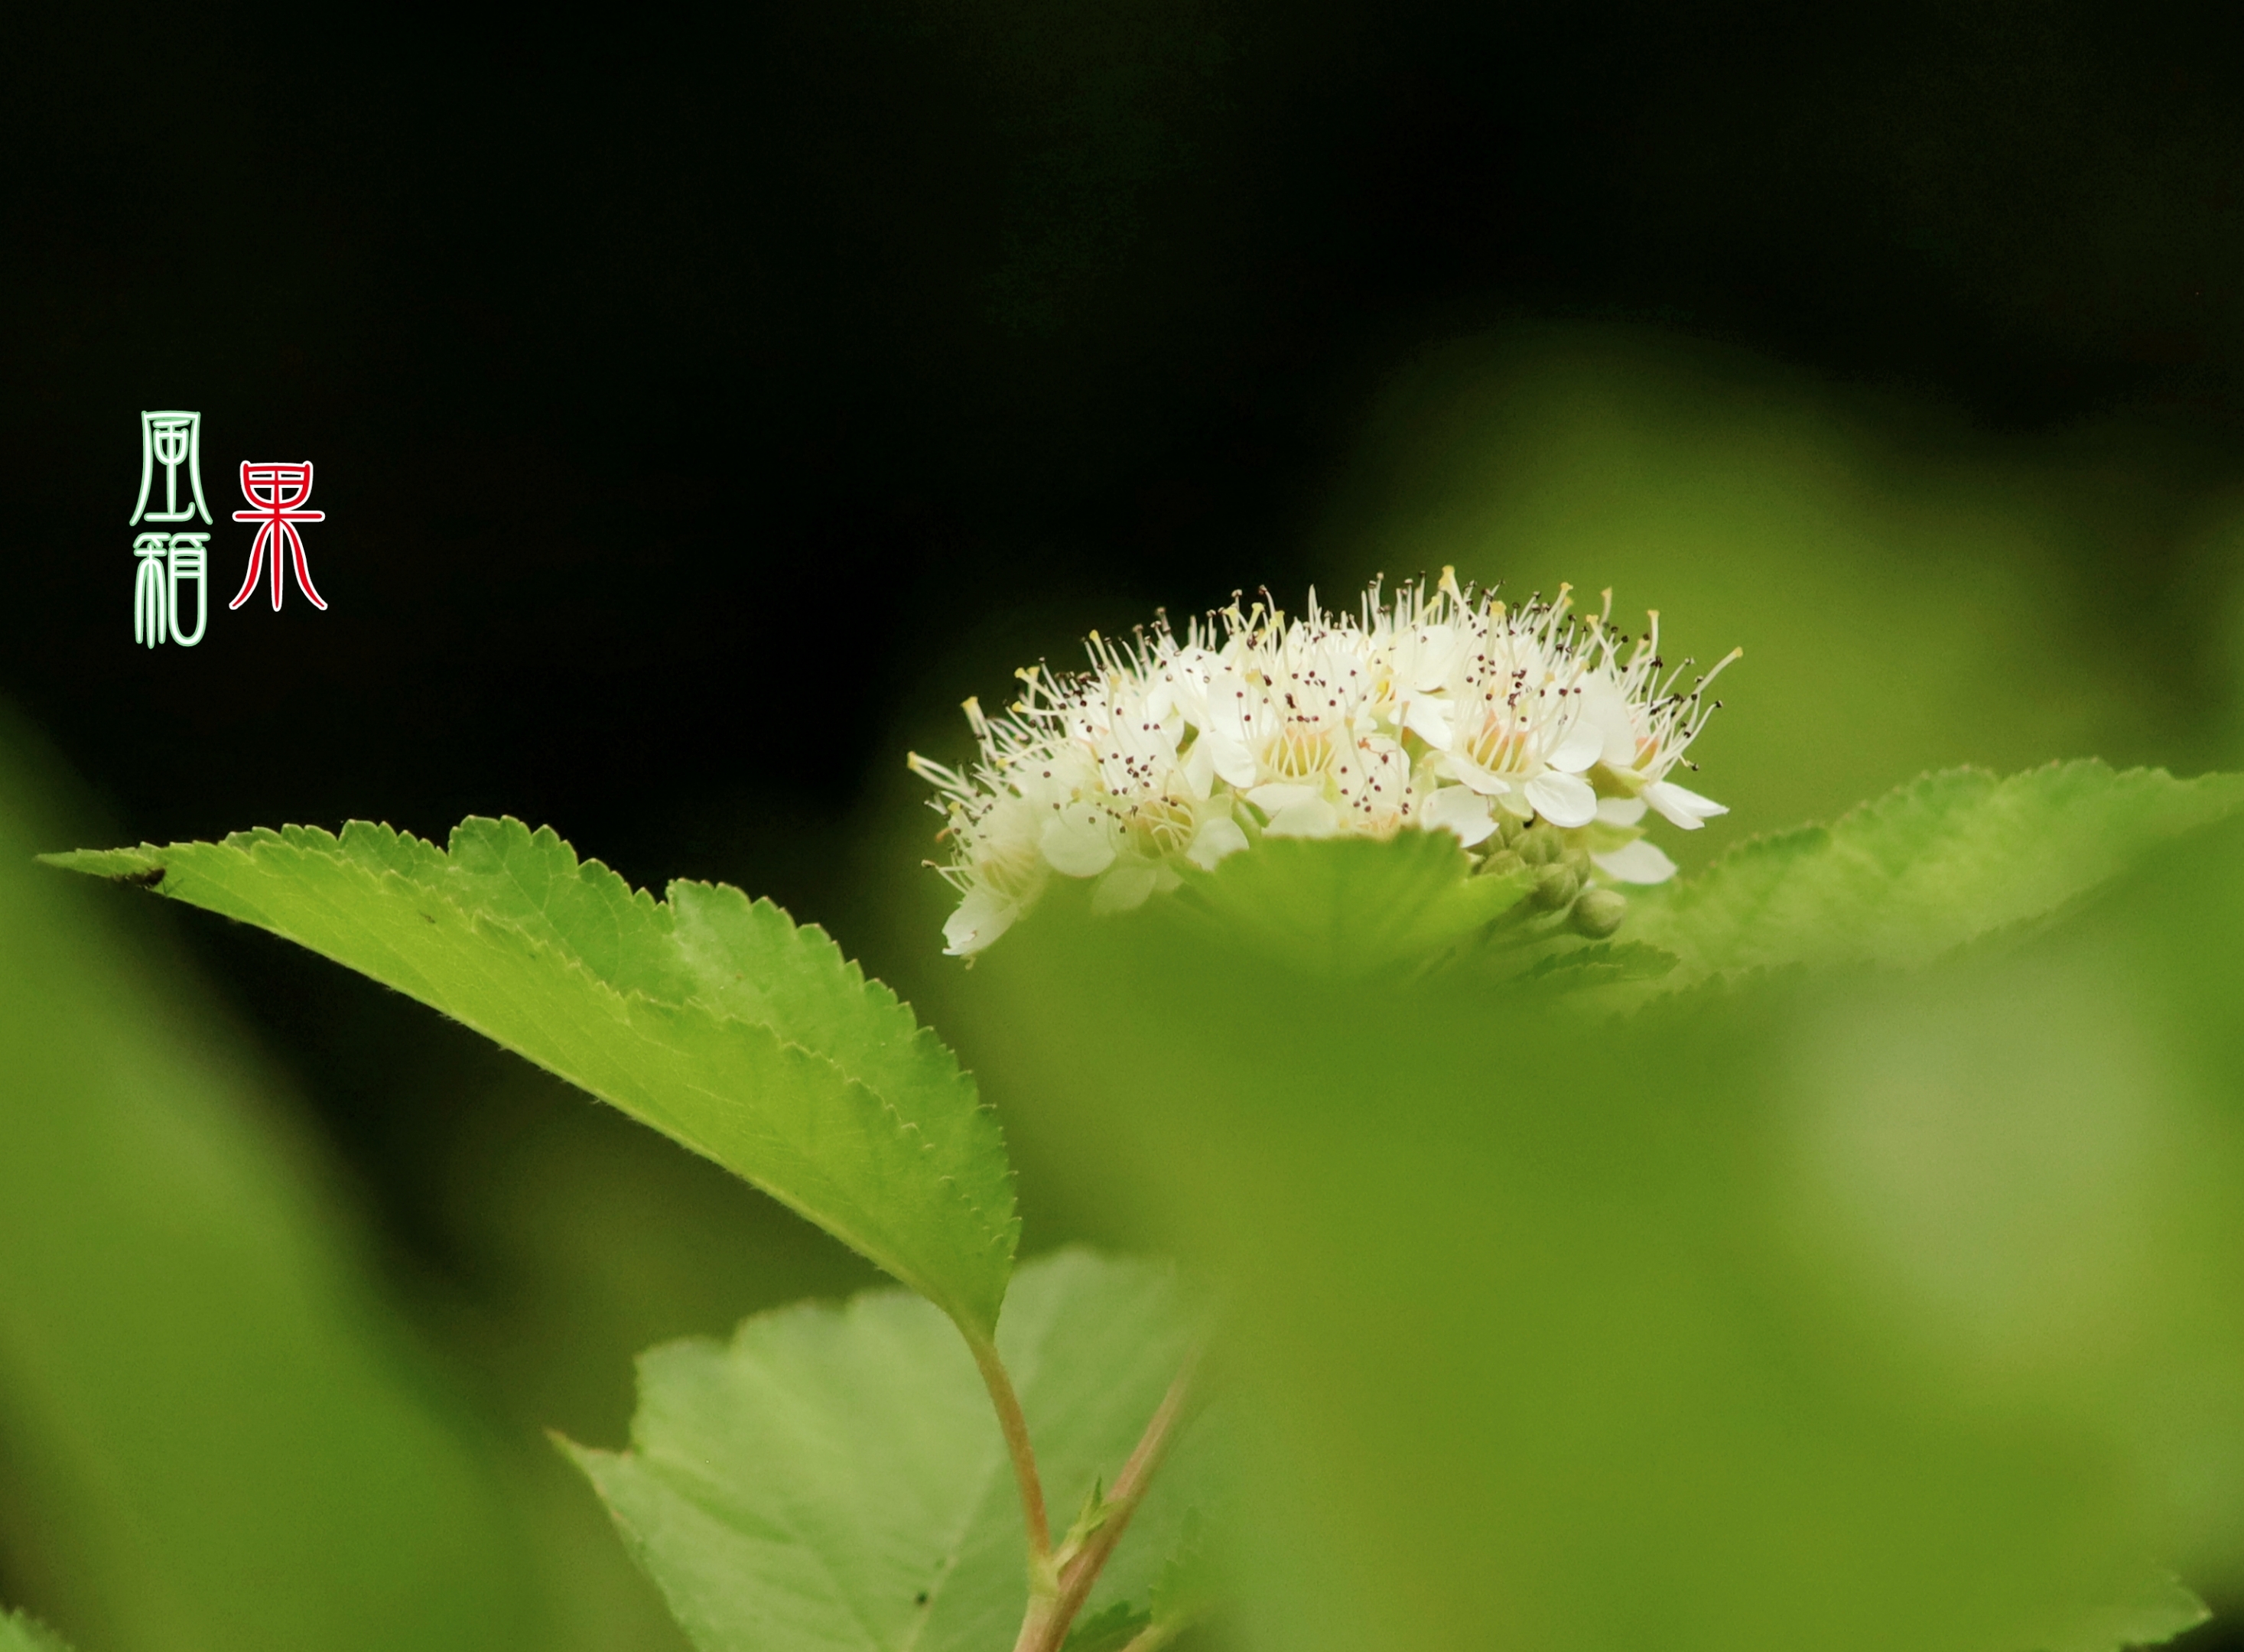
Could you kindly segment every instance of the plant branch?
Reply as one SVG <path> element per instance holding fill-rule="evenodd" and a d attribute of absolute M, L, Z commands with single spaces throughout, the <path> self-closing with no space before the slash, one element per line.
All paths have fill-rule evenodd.
<path fill-rule="evenodd" d="M 1024 1515 L 1033 1577 L 1045 1570 L 1051 1553 L 1051 1538 L 1044 1498 L 1024 1412 L 1010 1378 L 993 1343 L 984 1337 L 969 1337 L 973 1355 L 996 1411 L 1013 1469 Z"/>
<path fill-rule="evenodd" d="M 1031 1598 L 1015 1652 L 1057 1652 L 1109 1557 L 1120 1539 L 1168 1449 L 1184 1412 L 1205 1343 L 1193 1345 L 1104 1502 L 1108 1513 L 1074 1554 L 1062 1555 L 1057 1594 L 1048 1599 Z"/>

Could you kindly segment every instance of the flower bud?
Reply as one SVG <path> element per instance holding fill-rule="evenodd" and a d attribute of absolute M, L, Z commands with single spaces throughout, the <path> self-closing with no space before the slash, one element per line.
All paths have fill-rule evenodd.
<path fill-rule="evenodd" d="M 1540 906 L 1554 911 L 1563 909 L 1574 900 L 1579 887 L 1579 878 L 1572 867 L 1562 863 L 1546 866 L 1538 876 L 1532 892 L 1532 899 Z"/>
<path fill-rule="evenodd" d="M 1538 823 L 1523 833 L 1515 847 L 1516 851 L 1528 864 L 1549 865 L 1560 860 L 1565 851 L 1565 846 L 1558 833 Z"/>
<path fill-rule="evenodd" d="M 1613 934 L 1626 917 L 1627 900 L 1622 894 L 1608 889 L 1593 888 L 1584 892 L 1575 903 L 1570 916 L 1572 927 L 1580 934 L 1592 939 L 1602 939 Z"/>

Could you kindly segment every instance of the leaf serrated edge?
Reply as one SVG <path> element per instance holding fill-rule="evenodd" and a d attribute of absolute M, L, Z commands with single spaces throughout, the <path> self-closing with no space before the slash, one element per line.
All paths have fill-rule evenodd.
<path fill-rule="evenodd" d="M 786 1038 L 767 1024 L 720 1015 L 696 1000 L 676 1005 L 638 992 L 619 992 L 576 958 L 558 952 L 510 922 L 487 913 L 464 913 L 455 904 L 454 911 L 477 929 L 503 931 L 526 948 L 529 955 L 578 976 L 592 992 L 622 1005 L 627 1017 L 634 1007 L 672 1018 L 700 1015 L 717 1027 L 734 1026 L 766 1035 L 780 1053 L 824 1070 L 849 1094 L 864 1098 L 897 1135 L 925 1154 L 935 1151 L 923 1129 L 882 1094 L 846 1073 L 824 1054 Z M 592 1087 L 585 1078 L 550 1066 L 471 1021 L 454 1016 L 461 1024 L 622 1111 L 704 1158 L 727 1169 L 866 1256 L 946 1313 L 987 1333 L 997 1319 L 1004 1286 L 1001 1279 L 997 1301 L 989 1304 L 960 1303 L 919 1276 L 917 1269 L 899 1268 L 884 1246 L 875 1245 L 760 1180 L 727 1163 L 709 1145 L 686 1131 L 654 1119 Z M 985 1236 L 984 1249 L 1001 1250 L 1009 1261 L 1017 1242 L 1018 1216 L 1000 1224 L 961 1189 L 955 1176 L 947 1174 L 929 1178 L 929 1185 L 943 1188 L 956 1206 L 976 1217 L 974 1225 Z M 425 1005 L 451 1014 L 416 997 Z"/>
<path fill-rule="evenodd" d="M 130 864 L 134 870 L 176 868 L 172 851 L 226 849 L 254 861 L 261 850 L 273 846 L 326 860 L 339 870 L 362 876 L 376 884 L 394 879 L 401 889 L 436 899 L 472 932 L 502 931 L 532 958 L 580 978 L 584 986 L 621 1006 L 627 1019 L 634 1005 L 667 1015 L 700 1015 L 716 1026 L 734 1026 L 763 1033 L 781 1051 L 822 1068 L 848 1093 L 863 1096 L 896 1132 L 917 1139 L 922 1153 L 934 1151 L 924 1130 L 879 1093 L 841 1069 L 831 1059 L 787 1037 L 767 1023 L 725 1015 L 695 997 L 674 1003 L 638 991 L 620 992 L 578 957 L 540 941 L 511 920 L 464 906 L 443 884 L 415 878 L 381 860 L 354 855 L 346 848 L 344 836 L 317 827 L 286 826 L 279 830 L 263 826 L 230 834 L 215 843 L 198 842 L 162 846 L 145 843 L 132 850 L 63 851 L 37 857 L 64 870 L 94 871 L 90 863 Z M 1005 1290 L 1002 1269 L 993 1301 L 959 1301 L 950 1292 L 935 1290 L 916 1268 L 900 1267 L 884 1246 L 869 1245 L 863 1234 L 851 1231 L 728 1163 L 687 1132 L 656 1120 L 572 1073 L 550 1065 L 489 1029 L 423 995 L 422 992 L 392 980 L 382 983 L 605 1102 L 741 1178 L 865 1256 L 954 1318 L 985 1337 L 995 1328 Z M 983 1236 L 983 1249 L 1009 1264 L 1017 1252 L 1021 1223 L 1017 1207 L 1000 1217 L 966 1193 L 955 1175 L 930 1177 Z M 294 929 L 261 913 L 252 921 L 281 939 L 340 963 Z M 449 851 L 382 823 L 355 822 L 346 823 L 345 834 L 358 826 L 389 834 L 393 841 L 415 843 L 449 866 Z M 417 980 L 421 973 L 385 946 L 394 975 Z M 595 864 L 628 890 L 629 884 L 603 864 L 578 859 L 577 867 Z M 172 899 L 186 899 L 175 879 L 170 888 L 158 890 Z M 950 1064 L 960 1081 L 972 1081 L 953 1056 Z M 774 904 L 768 903 L 798 935 L 801 930 Z M 995 1118 L 995 1109 L 977 1099 L 976 1110 Z M 497 822 L 529 830 L 510 816 Z M 918 1034 L 934 1036 L 912 1016 Z M 1008 1163 L 1004 1178 L 1009 1191 L 1013 1178 Z M 343 966 L 371 976 L 372 972 L 344 962 Z M 566 850 L 566 841 L 551 833 L 554 841 Z M 667 903 L 650 903 L 667 914 Z"/>
<path fill-rule="evenodd" d="M 767 1024 L 724 1016 L 697 1001 L 673 1004 L 636 991 L 620 992 L 578 958 L 555 951 L 510 921 L 488 913 L 466 913 L 454 903 L 453 911 L 477 930 L 503 931 L 525 948 L 529 956 L 578 976 L 592 992 L 620 1005 L 627 1016 L 636 1008 L 670 1017 L 700 1016 L 717 1027 L 733 1026 L 766 1035 L 780 1053 L 824 1070 L 849 1094 L 864 1097 L 898 1135 L 926 1155 L 935 1150 L 920 1124 L 905 1117 L 891 1100 L 848 1073 L 824 1054 L 788 1039 Z M 581 1077 L 551 1066 L 487 1029 L 408 992 L 420 1002 L 622 1111 L 712 1162 L 719 1164 L 871 1260 L 945 1312 L 986 1332 L 995 1324 L 1003 1299 L 987 1306 L 954 1303 L 950 1293 L 937 1290 L 914 1269 L 901 1269 L 861 1234 L 854 1237 L 831 1219 L 722 1160 L 707 1144 L 597 1089 Z M 1002 1249 L 1009 1260 L 1017 1241 L 1018 1216 L 1000 1224 L 963 1191 L 953 1175 L 930 1177 L 929 1185 L 943 1188 L 959 1208 L 973 1215 L 989 1250 Z"/>
<path fill-rule="evenodd" d="M 783 946 L 794 958 L 836 979 L 843 991 L 858 992 L 871 1001 L 875 1015 L 897 1016 L 908 1032 L 897 1041 L 916 1060 L 928 1060 L 930 1080 L 969 1087 L 974 1099 L 969 1113 L 986 1124 L 1000 1156 L 997 1188 L 1003 1196 L 1002 1209 L 993 1209 L 957 1185 L 956 1175 L 942 1178 L 954 1186 L 966 1207 L 981 1216 L 987 1229 L 1003 1236 L 1008 1256 L 1017 1255 L 1021 1222 L 1017 1202 L 1017 1185 L 1000 1114 L 983 1095 L 976 1079 L 935 1030 L 921 1020 L 913 1006 L 885 982 L 865 973 L 861 961 L 849 956 L 821 924 L 800 922 L 767 897 L 750 897 L 736 886 L 698 879 L 673 879 L 666 886 L 665 911 L 676 911 L 674 890 L 682 885 L 718 896 L 729 893 L 741 897 L 750 915 L 783 925 Z M 688 998 L 725 1019 L 739 1020 L 697 994 Z"/>
<path fill-rule="evenodd" d="M 1758 908 L 1777 897 L 1787 865 L 1824 849 L 1849 850 L 1856 834 L 1921 807 L 1944 789 L 1975 793 L 1968 801 L 1986 803 L 2004 794 L 2018 795 L 2039 780 L 2081 782 L 2095 778 L 2122 784 L 2160 782 L 2193 796 L 2225 783 L 2241 794 L 2227 813 L 2244 809 L 2244 775 L 2215 771 L 2181 779 L 2162 766 L 2142 765 L 2120 770 L 2099 757 L 2058 759 L 2008 775 L 1970 763 L 1928 772 L 1852 806 L 1828 823 L 1811 823 L 1752 836 L 1727 850 L 1695 875 L 1654 896 L 1653 915 L 1681 920 L 1734 877 L 1741 889 L 1752 890 L 1751 875 L 1774 858 L 1775 878 L 1759 891 Z M 1953 943 L 1941 957 L 1980 945 L 1993 936 L 2030 933 L 2093 900 L 2109 877 L 2086 884 L 2046 911 L 2011 919 Z M 1752 979 L 1794 968 L 1793 964 L 1761 961 L 1729 968 L 1707 968 L 1685 960 L 1686 969 L 1662 988 L 1664 996 L 1707 983 Z M 2167 835 L 2180 836 L 2211 826 L 2220 817 L 2216 814 Z M 1735 918 L 1733 927 L 1749 926 L 1750 912 Z"/>
<path fill-rule="evenodd" d="M 1814 822 L 1754 835 L 1726 849 L 1693 876 L 1672 886 L 1678 896 L 1703 890 L 1720 874 L 1744 863 L 1812 844 L 1817 838 L 1831 841 L 1871 820 L 1916 803 L 1938 787 L 1970 781 L 1984 782 L 1984 796 L 2044 776 L 2101 775 L 2116 781 L 2157 777 L 2178 787 L 2193 789 L 2213 781 L 2244 781 L 2244 776 L 2215 772 L 2184 779 L 2162 766 L 2140 766 L 2119 770 L 2100 758 L 2058 759 L 2006 775 L 1973 763 L 1926 772 L 1848 808 L 1828 822 Z"/>

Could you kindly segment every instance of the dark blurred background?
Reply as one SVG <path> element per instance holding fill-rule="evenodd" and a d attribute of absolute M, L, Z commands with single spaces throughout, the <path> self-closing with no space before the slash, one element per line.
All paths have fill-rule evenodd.
<path fill-rule="evenodd" d="M 910 742 L 956 754 L 955 702 L 1003 693 L 1007 668 L 1146 616 L 1441 560 L 1440 536 L 1394 526 L 1419 463 L 1504 486 L 1459 434 L 1495 407 L 1512 451 L 1564 425 L 1638 454 L 1633 475 L 1578 447 L 1518 484 L 1661 499 L 1617 403 L 1673 434 L 1758 416 L 1855 456 L 1848 497 L 1973 512 L 2088 642 L 2050 645 L 2079 697 L 1984 737 L 1957 705 L 1953 752 L 1862 741 L 1769 807 L 1828 810 L 1930 760 L 2073 755 L 2204 766 L 2235 748 L 2229 524 L 2244 477 L 2244 33 L 2234 10 L 2107 3 L 1441 5 L 821 0 L 605 24 L 165 7 L 44 8 L 11 16 L 4 56 L 0 464 L 8 479 L 0 689 L 78 778 L 73 830 L 126 841 L 369 816 L 433 836 L 470 811 L 546 822 L 637 882 L 722 877 L 825 921 L 875 969 L 940 996 L 930 938 L 941 911 L 886 898 L 925 830 L 900 767 Z M 621 1439 L 632 1348 L 861 1273 L 757 1200 L 398 999 L 242 931 L 159 924 L 303 1108 L 391 1297 L 496 1432 Z M 134 648 L 128 623 L 140 410 L 200 410 L 217 607 L 199 648 Z M 310 567 L 331 607 L 225 608 L 247 559 L 233 470 L 245 457 L 316 463 Z M 1861 641 L 1866 694 L 1937 680 L 1953 653 L 2013 647 L 2004 592 L 1926 553 L 1927 602 L 1960 578 L 1972 621 Z M 1098 1225 L 1028 1181 L 1032 1242 Z M 0 1541 L 0 1595 L 42 1587 Z M 635 1595 L 614 1611 L 652 1646 L 666 1633 Z M 1799 565 L 1840 555 L 1809 525 Z"/>

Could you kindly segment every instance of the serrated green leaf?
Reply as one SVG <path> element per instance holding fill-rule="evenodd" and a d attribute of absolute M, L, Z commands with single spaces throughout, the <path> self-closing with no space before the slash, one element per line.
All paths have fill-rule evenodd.
<path fill-rule="evenodd" d="M 1007 1456 L 970 1355 L 930 1310 L 900 1292 L 875 1292 L 838 1308 L 810 1303 L 748 1319 L 728 1344 L 692 1340 L 652 1350 L 640 1359 L 640 1405 L 626 1453 L 570 1448 L 701 1652 L 979 1652 L 1011 1643 L 1027 1601 L 1022 1525 Z M 1172 1380 L 1192 1334 L 1189 1307 L 1169 1269 L 1070 1249 L 1021 1268 L 997 1341 L 1021 1392 L 1051 1507 L 1071 1507 L 1122 1463 Z M 1103 1576 L 1092 1608 L 1146 1595 L 1182 1519 L 1183 1489 L 1164 1472 Z"/>
<path fill-rule="evenodd" d="M 1970 768 L 1927 775 L 1835 821 L 1750 842 L 1729 852 L 1699 877 L 1636 898 L 1624 934 L 1681 958 L 1672 984 L 1791 965 L 1921 965 L 1995 931 L 2047 916 L 2111 879 L 2156 845 L 2244 809 L 2244 775 L 2215 775 L 2183 782 L 2154 768 L 2117 772 L 2098 761 L 2058 764 L 2005 778 Z"/>
<path fill-rule="evenodd" d="M 1167 1559 L 1152 1586 L 1146 1605 L 1120 1601 L 1080 1620 L 1067 1637 L 1063 1652 L 1155 1652 L 1202 1620 L 1213 1607 L 1217 1587 L 1201 1528 L 1199 1509 L 1188 1509 Z"/>
<path fill-rule="evenodd" d="M 339 837 L 302 827 L 238 834 L 223 842 L 46 856 L 57 866 L 152 884 L 160 893 L 274 931 L 440 1010 L 732 1169 L 798 1210 L 983 1334 L 997 1318 L 1017 1236 L 1010 1173 L 996 1121 L 950 1053 L 886 987 L 867 980 L 819 929 L 797 927 L 779 908 L 720 886 L 674 884 L 667 904 L 632 889 L 600 862 L 581 862 L 558 836 L 509 820 L 470 819 L 454 831 L 448 851 L 384 827 L 354 822 Z"/>
<path fill-rule="evenodd" d="M 9 1613 L 0 1612 L 0 1652 L 72 1652 L 68 1643 L 38 1622 L 20 1612 Z"/>
<path fill-rule="evenodd" d="M 667 890 L 678 949 L 704 1002 L 727 1017 L 774 1026 L 791 1040 L 823 1053 L 851 1078 L 882 1095 L 903 1097 L 905 1114 L 941 1155 L 972 1164 L 988 1161 L 992 1121 L 953 1054 L 883 983 L 869 979 L 816 925 L 799 926 L 770 900 L 753 900 L 733 887 L 679 881 Z M 986 1208 L 1011 1211 L 1010 1173 L 982 1179 L 970 1193 Z"/>
<path fill-rule="evenodd" d="M 1189 1511 L 1173 1549 L 1152 1586 L 1146 1606 L 1120 1601 L 1080 1622 L 1066 1640 L 1063 1652 L 1157 1652 L 1205 1617 L 1214 1603 L 1215 1585 L 1196 1510 Z"/>
<path fill-rule="evenodd" d="M 1210 872 L 1193 872 L 1186 881 L 1192 902 L 1226 932 L 1229 943 L 1279 959 L 1304 972 L 1338 977 L 1363 976 L 1397 964 L 1430 958 L 1512 909 L 1532 887 L 1534 868 L 1505 876 L 1480 877 L 1454 836 L 1445 832 L 1405 831 L 1389 840 L 1265 838 L 1250 851 L 1230 856 Z"/>
<path fill-rule="evenodd" d="M 1518 991 L 1544 985 L 1569 988 L 1588 985 L 1608 985 L 1659 979 L 1673 972 L 1678 961 L 1673 955 L 1653 946 L 1632 941 L 1593 943 L 1543 957 L 1517 978 Z"/>
<path fill-rule="evenodd" d="M 1217 1595 L 1217 1581 L 1201 1520 L 1193 1510 L 1188 1513 L 1173 1550 L 1151 1592 L 1150 1614 L 1153 1622 L 1163 1627 L 1184 1626 L 1210 1610 Z"/>
<path fill-rule="evenodd" d="M 1126 1602 L 1117 1602 L 1079 1620 L 1066 1638 L 1063 1652 L 1125 1652 L 1153 1622 L 1148 1613 Z"/>

